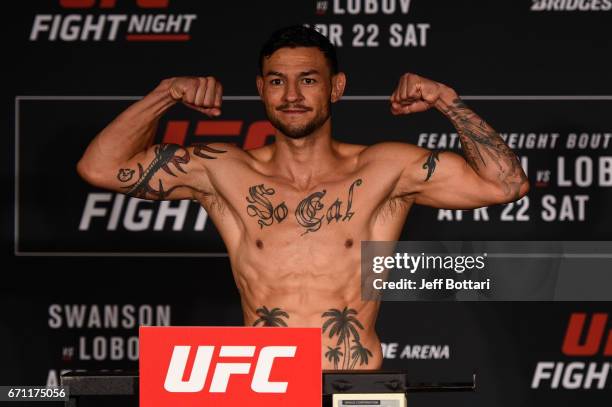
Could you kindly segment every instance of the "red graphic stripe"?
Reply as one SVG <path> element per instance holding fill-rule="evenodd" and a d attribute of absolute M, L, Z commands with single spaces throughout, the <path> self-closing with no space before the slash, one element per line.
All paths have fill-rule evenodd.
<path fill-rule="evenodd" d="M 242 123 L 244 121 L 240 120 L 241 121 L 199 121 L 196 128 L 195 135 L 211 135 L 236 136 L 240 135 Z"/>
<path fill-rule="evenodd" d="M 184 145 L 188 130 L 189 125 L 189 121 L 169 121 L 167 124 L 166 131 L 163 138 L 163 143 L 171 143 L 175 144 Z"/>
<path fill-rule="evenodd" d="M 127 41 L 190 41 L 190 34 L 129 34 L 125 37 Z"/>

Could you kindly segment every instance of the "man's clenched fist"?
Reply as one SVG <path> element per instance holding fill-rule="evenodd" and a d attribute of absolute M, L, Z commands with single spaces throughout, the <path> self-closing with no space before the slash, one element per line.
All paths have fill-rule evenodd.
<path fill-rule="evenodd" d="M 391 96 L 390 100 L 391 104 L 391 111 L 394 115 L 407 114 L 424 111 L 436 105 L 441 99 L 453 101 L 458 95 L 450 88 L 445 85 L 411 73 L 406 73 L 401 76 L 397 87 Z"/>
<path fill-rule="evenodd" d="M 211 76 L 206 77 L 178 77 L 171 80 L 169 90 L 170 96 L 175 100 L 180 101 L 187 106 L 203 113 L 211 117 L 221 115 L 222 91 L 222 87 L 221 83 Z"/>

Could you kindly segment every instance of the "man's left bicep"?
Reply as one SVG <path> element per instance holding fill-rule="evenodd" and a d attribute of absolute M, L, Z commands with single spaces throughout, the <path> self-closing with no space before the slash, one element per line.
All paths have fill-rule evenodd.
<path fill-rule="evenodd" d="M 447 209 L 468 209 L 481 207 L 499 203 L 503 200 L 503 194 L 498 187 L 483 179 L 473 170 L 462 156 L 452 152 L 432 151 L 422 158 L 422 177 L 420 181 L 419 190 L 415 197 L 417 204 Z"/>

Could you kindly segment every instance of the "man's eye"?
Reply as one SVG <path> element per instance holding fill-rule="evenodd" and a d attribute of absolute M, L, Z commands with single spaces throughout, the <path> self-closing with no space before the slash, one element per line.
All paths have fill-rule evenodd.
<path fill-rule="evenodd" d="M 278 85 L 282 84 L 282 80 L 280 79 L 273 79 L 269 82 L 273 85 Z"/>
<path fill-rule="evenodd" d="M 304 78 L 303 80 L 305 84 L 309 84 L 307 85 L 313 84 L 317 81 L 316 80 L 312 78 Z"/>

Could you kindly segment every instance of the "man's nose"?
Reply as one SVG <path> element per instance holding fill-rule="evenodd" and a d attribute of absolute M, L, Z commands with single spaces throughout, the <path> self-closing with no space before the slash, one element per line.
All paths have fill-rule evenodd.
<path fill-rule="evenodd" d="M 284 97 L 285 101 L 290 102 L 294 102 L 299 101 L 303 99 L 303 96 L 297 83 L 288 83 L 285 89 Z"/>

